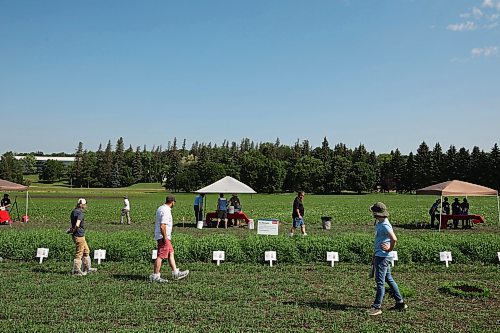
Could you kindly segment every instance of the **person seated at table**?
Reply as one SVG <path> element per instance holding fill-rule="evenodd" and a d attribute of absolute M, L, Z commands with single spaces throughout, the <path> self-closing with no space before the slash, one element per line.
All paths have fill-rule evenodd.
<path fill-rule="evenodd" d="M 469 204 L 466 198 L 463 198 L 463 201 L 460 206 L 461 208 L 461 215 L 468 215 L 469 209 Z M 470 220 L 468 219 L 466 219 L 466 224 L 464 227 L 464 220 L 462 220 L 462 228 L 471 228 Z"/>
<path fill-rule="evenodd" d="M 448 201 L 448 197 L 445 197 L 443 202 L 442 205 L 442 213 L 448 215 L 450 214 L 450 203 Z"/>
<path fill-rule="evenodd" d="M 219 226 L 220 222 L 223 218 L 225 226 L 225 229 L 227 229 L 228 220 L 227 217 L 227 211 L 228 203 L 226 198 L 224 198 L 224 194 L 222 193 L 221 193 L 217 203 L 217 223 L 216 227 L 219 228 Z"/>
<path fill-rule="evenodd" d="M 0 202 L 0 208 L 1 206 L 3 210 L 5 210 L 9 211 L 9 207 L 11 206 L 11 201 L 8 194 L 6 192 Z"/>
<path fill-rule="evenodd" d="M 234 207 L 234 213 L 238 213 L 241 212 L 241 204 L 240 200 L 237 195 L 238 194 L 233 194 L 229 202 L 230 202 L 230 206 Z M 239 226 L 240 222 L 240 220 L 238 219 L 231 219 L 231 222 L 233 226 Z"/>
<path fill-rule="evenodd" d="M 433 204 L 429 210 L 429 214 L 431 218 L 430 227 L 433 228 L 434 228 L 434 223 L 436 219 L 437 218 L 439 222 L 439 207 L 441 200 L 439 199 L 437 199 Z"/>
<path fill-rule="evenodd" d="M 452 214 L 455 215 L 460 215 L 461 213 L 461 206 L 458 198 L 455 198 L 453 203 L 451 204 Z M 453 219 L 454 230 L 458 228 L 458 219 Z"/>

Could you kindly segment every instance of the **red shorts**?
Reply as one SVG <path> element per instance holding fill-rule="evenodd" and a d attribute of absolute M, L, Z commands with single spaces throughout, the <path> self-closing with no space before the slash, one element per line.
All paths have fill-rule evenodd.
<path fill-rule="evenodd" d="M 158 257 L 162 259 L 167 259 L 172 252 L 173 255 L 174 251 L 174 250 L 170 240 L 168 239 L 160 239 L 162 240 L 157 240 L 157 257 Z"/>

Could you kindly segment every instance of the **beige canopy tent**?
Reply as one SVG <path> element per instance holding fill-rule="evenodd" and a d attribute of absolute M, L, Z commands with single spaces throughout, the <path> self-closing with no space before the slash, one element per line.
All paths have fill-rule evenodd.
<path fill-rule="evenodd" d="M 0 179 L 0 192 L 9 191 L 26 191 L 26 199 L 25 216 L 28 216 L 28 186 L 23 185 L 12 182 L 5 180 Z"/>
<path fill-rule="evenodd" d="M 471 196 L 496 196 L 497 198 L 498 222 L 500 227 L 500 203 L 498 193 L 498 191 L 490 188 L 462 181 L 456 180 L 452 180 L 433 185 L 423 188 L 417 190 L 415 195 L 439 195 L 441 198 L 441 202 L 443 202 L 443 196 L 456 196 L 460 195 Z M 439 230 L 441 227 L 441 219 L 442 209 L 440 212 L 440 217 Z"/>

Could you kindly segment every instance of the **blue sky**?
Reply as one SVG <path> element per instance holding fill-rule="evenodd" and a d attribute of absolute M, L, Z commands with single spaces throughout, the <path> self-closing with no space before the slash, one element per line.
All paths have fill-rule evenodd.
<path fill-rule="evenodd" d="M 1 151 L 74 152 L 80 140 L 89 151 L 123 137 L 127 146 L 165 146 L 176 137 L 179 143 L 185 138 L 189 148 L 194 141 L 220 144 L 225 140 L 239 142 L 246 137 L 256 142 L 274 142 L 278 137 L 283 144 L 292 145 L 298 140 L 308 140 L 313 147 L 320 146 L 325 136 L 332 147 L 341 141 L 353 149 L 361 143 L 380 154 L 398 148 L 404 153 L 415 152 L 422 140 L 432 147 L 438 141 L 445 150 L 452 144 L 470 149 L 475 145 L 487 151 L 500 139 L 500 0 L 385 0 L 375 1 L 341 0 L 163 1 L 54 1 L 0 0 L 0 111 L 3 116 Z"/>

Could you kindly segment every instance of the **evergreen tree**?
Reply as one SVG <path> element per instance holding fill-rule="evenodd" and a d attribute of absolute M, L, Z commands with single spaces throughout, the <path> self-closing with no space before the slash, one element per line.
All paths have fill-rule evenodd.
<path fill-rule="evenodd" d="M 439 143 L 436 143 L 431 153 L 431 168 L 430 172 L 431 176 L 431 184 L 439 183 L 446 180 L 444 176 L 445 166 L 444 159 L 444 155 L 441 147 Z"/>
<path fill-rule="evenodd" d="M 451 180 L 458 179 L 459 177 L 458 167 L 457 162 L 457 153 L 456 149 L 454 145 L 450 145 L 450 146 L 446 153 L 444 158 L 445 162 L 446 178 L 446 180 Z"/>
<path fill-rule="evenodd" d="M 495 143 L 491 150 L 491 151 L 489 155 L 489 173 L 490 177 L 488 182 L 490 187 L 497 190 L 500 190 L 500 150 L 497 143 Z"/>
<path fill-rule="evenodd" d="M 417 150 L 417 154 L 415 156 L 415 164 L 416 170 L 415 179 L 417 188 L 419 188 L 431 185 L 432 181 L 431 171 L 432 167 L 431 156 L 429 148 L 425 142 L 422 142 Z"/>
<path fill-rule="evenodd" d="M 403 182 L 405 191 L 410 193 L 417 189 L 416 180 L 416 164 L 414 156 L 412 152 L 410 152 L 406 161 L 405 171 L 403 177 Z"/>
<path fill-rule="evenodd" d="M 456 157 L 457 172 L 457 176 L 456 179 L 464 181 L 470 181 L 470 156 L 469 151 L 462 147 L 459 151 Z"/>

